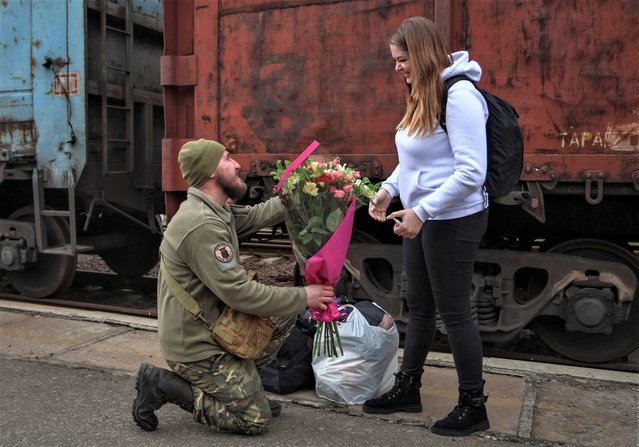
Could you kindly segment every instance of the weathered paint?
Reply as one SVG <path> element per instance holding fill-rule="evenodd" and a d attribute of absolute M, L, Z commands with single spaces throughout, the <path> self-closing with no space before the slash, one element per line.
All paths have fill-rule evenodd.
<path fill-rule="evenodd" d="M 100 154 L 95 155 L 95 147 L 102 121 L 99 107 L 91 107 L 88 95 L 100 95 L 101 53 L 98 28 L 95 21 L 90 21 L 87 8 L 97 9 L 102 3 L 97 0 L 9 0 L 0 7 L 0 113 L 0 161 L 6 162 L 9 170 L 27 162 L 40 171 L 46 188 L 66 188 L 68 172 L 72 172 L 76 183 L 90 162 L 101 159 Z M 158 64 L 159 50 L 152 50 L 161 46 L 161 39 L 154 42 L 143 35 L 135 41 L 132 80 L 134 94 L 145 98 L 142 102 L 154 101 L 145 96 L 149 90 L 160 93 Z M 132 0 L 134 21 L 156 31 L 162 32 L 163 8 L 160 0 Z M 127 0 L 108 0 L 105 4 L 110 15 L 120 17 Z M 114 40 L 105 45 L 115 48 L 117 55 L 107 63 L 123 67 L 124 52 L 119 50 L 120 43 Z M 123 94 L 113 89 L 124 89 L 110 78 L 109 96 L 116 97 Z M 98 185 L 101 180 L 97 177 L 91 181 Z M 155 99 L 156 105 L 161 105 L 161 100 Z"/>
<path fill-rule="evenodd" d="M 166 114 L 166 139 L 205 137 L 217 139 L 226 143 L 249 174 L 262 175 L 256 159 L 272 163 L 279 158 L 292 158 L 315 138 L 322 143 L 317 153 L 326 155 L 343 154 L 342 159 L 358 166 L 388 166 L 387 175 L 396 161 L 391 131 L 403 98 L 403 87 L 394 81 L 392 66 L 385 42 L 376 31 L 399 25 L 407 7 L 378 1 L 338 2 L 288 2 L 285 7 L 279 2 L 223 2 L 195 1 L 189 9 L 184 1 L 166 1 L 165 16 L 176 15 L 165 26 L 165 57 L 193 54 L 197 59 L 197 84 L 192 87 L 181 85 L 165 85 L 165 107 L 169 110 L 173 104 L 185 104 L 186 119 L 181 113 Z M 163 188 L 167 191 L 184 188 L 177 165 L 171 155 L 163 159 L 174 163 L 164 165 Z M 193 35 L 183 32 L 188 26 L 172 27 L 185 21 L 190 13 L 193 17 L 190 23 Z M 182 50 L 172 41 L 184 42 Z"/>
<path fill-rule="evenodd" d="M 536 181 L 584 182 L 584 172 L 601 169 L 607 182 L 632 184 L 639 171 L 638 94 L 637 85 L 639 58 L 635 43 L 639 40 L 639 5 L 633 0 L 606 3 L 599 0 L 539 0 L 517 1 L 489 0 L 412 1 L 386 0 L 334 1 L 260 1 L 166 0 L 165 55 L 167 73 L 165 86 L 166 132 L 163 185 L 166 192 L 185 189 L 174 156 L 180 145 L 170 142 L 199 137 L 216 139 L 226 144 L 249 175 L 263 175 L 264 167 L 281 158 L 293 158 L 314 138 L 322 143 L 317 152 L 338 156 L 367 172 L 387 176 L 395 166 L 394 128 L 404 110 L 404 86 L 394 71 L 387 45 L 389 36 L 404 18 L 415 15 L 430 16 L 450 39 L 452 50 L 468 49 L 485 70 L 480 85 L 511 101 L 517 108 L 525 134 L 526 166 L 522 179 Z"/>
<path fill-rule="evenodd" d="M 0 161 L 7 162 L 14 160 L 33 160 L 35 156 L 36 131 L 33 121 L 33 105 L 31 92 L 33 83 L 30 74 L 31 59 L 30 54 L 31 19 L 30 2 L 13 3 L 11 9 L 5 2 L 0 9 L 0 74 Z M 29 29 L 25 34 L 24 29 Z"/>
<path fill-rule="evenodd" d="M 594 169 L 603 170 L 607 182 L 631 183 L 633 173 L 639 171 L 639 91 L 637 87 L 639 76 L 639 55 L 635 42 L 639 41 L 639 3 L 632 0 L 605 2 L 597 0 L 547 0 L 543 1 L 468 1 L 468 41 L 472 54 L 484 67 L 483 85 L 516 103 L 525 130 L 526 162 L 538 169 L 550 165 L 559 181 L 583 181 L 583 171 Z M 524 172 L 523 179 L 534 180 L 537 174 Z"/>
<path fill-rule="evenodd" d="M 85 27 L 75 25 L 84 23 L 84 3 L 80 1 L 58 2 L 24 0 L 8 2 L 0 11 L 3 25 L 0 37 L 0 54 L 2 81 L 0 94 L 2 143 L 2 157 L 4 161 L 21 163 L 35 160 L 37 168 L 43 170 L 47 187 L 62 187 L 66 185 L 66 174 L 70 169 L 80 175 L 86 159 L 84 147 L 78 143 L 85 140 L 86 99 L 84 92 L 84 55 Z M 75 77 L 75 94 L 64 94 L 67 78 L 72 72 Z"/>

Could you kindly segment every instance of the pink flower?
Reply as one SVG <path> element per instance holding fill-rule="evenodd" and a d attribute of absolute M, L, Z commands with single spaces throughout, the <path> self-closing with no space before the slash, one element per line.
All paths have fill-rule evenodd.
<path fill-rule="evenodd" d="M 335 190 L 333 193 L 336 198 L 344 198 L 346 194 L 345 193 L 343 190 Z"/>
<path fill-rule="evenodd" d="M 349 184 L 343 186 L 343 191 L 346 193 L 350 193 L 352 191 L 353 187 L 353 185 Z"/>

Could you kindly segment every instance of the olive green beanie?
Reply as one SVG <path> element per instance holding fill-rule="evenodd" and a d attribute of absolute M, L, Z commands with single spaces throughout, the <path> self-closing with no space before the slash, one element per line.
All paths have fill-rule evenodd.
<path fill-rule="evenodd" d="M 188 185 L 197 188 L 203 185 L 217 167 L 220 160 L 226 149 L 223 145 L 215 141 L 203 139 L 196 140 L 185 143 L 182 147 L 178 155 L 178 160 L 183 177 Z"/>

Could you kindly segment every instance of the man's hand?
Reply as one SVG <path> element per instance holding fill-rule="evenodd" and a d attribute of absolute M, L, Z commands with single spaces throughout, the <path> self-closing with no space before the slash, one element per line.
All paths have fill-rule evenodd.
<path fill-rule="evenodd" d="M 307 308 L 318 308 L 324 311 L 327 307 L 326 304 L 330 303 L 334 297 L 334 293 L 333 286 L 329 285 L 308 285 L 304 287 L 307 297 Z"/>

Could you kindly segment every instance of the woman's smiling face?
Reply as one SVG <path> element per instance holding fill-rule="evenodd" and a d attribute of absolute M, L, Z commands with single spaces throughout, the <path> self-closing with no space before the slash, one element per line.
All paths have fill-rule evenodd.
<path fill-rule="evenodd" d="M 394 44 L 390 44 L 390 50 L 392 57 L 395 62 L 395 70 L 401 73 L 404 77 L 406 83 L 411 85 L 411 77 L 410 62 L 408 52 L 404 51 Z"/>

